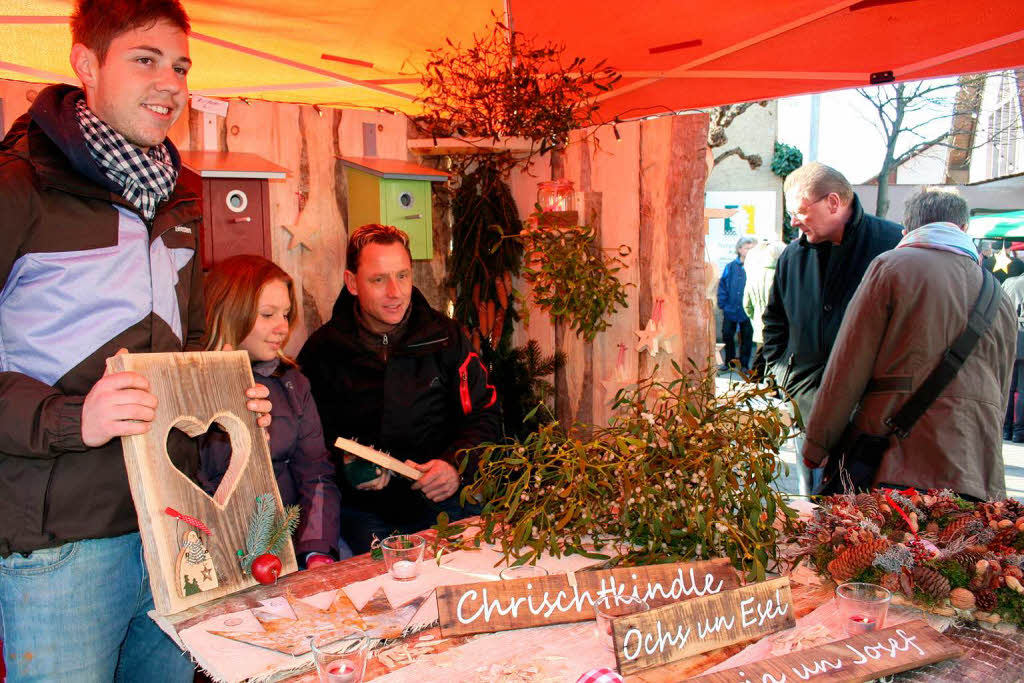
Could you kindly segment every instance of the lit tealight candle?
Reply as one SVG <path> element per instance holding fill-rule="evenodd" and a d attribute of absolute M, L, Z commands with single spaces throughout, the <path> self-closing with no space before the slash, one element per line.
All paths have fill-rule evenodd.
<path fill-rule="evenodd" d="M 328 683 L 357 683 L 358 681 L 356 664 L 346 658 L 329 662 L 325 668 Z"/>
<path fill-rule="evenodd" d="M 416 563 L 406 560 L 397 560 L 391 567 L 391 574 L 396 579 L 403 580 L 407 580 L 415 578 L 417 573 L 417 568 Z"/>
<path fill-rule="evenodd" d="M 851 634 L 860 633 L 866 633 L 875 630 L 877 623 L 875 619 L 867 615 L 860 614 L 856 614 L 849 617 L 850 621 L 848 630 Z"/>

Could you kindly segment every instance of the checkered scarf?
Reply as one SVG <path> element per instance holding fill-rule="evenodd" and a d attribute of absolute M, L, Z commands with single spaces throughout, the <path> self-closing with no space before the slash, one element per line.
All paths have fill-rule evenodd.
<path fill-rule="evenodd" d="M 98 118 L 82 99 L 76 103 L 77 117 L 92 157 L 102 169 L 107 177 L 122 188 L 123 197 L 137 207 L 147 220 L 152 220 L 160 203 L 168 198 L 174 190 L 178 173 L 164 144 L 155 145 L 144 153 L 113 128 Z"/>

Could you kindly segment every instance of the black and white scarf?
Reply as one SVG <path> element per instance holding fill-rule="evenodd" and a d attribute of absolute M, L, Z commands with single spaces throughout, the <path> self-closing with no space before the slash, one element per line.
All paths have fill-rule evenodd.
<path fill-rule="evenodd" d="M 122 195 L 137 208 L 147 220 L 152 220 L 159 204 L 167 199 L 174 190 L 178 173 L 164 144 L 155 145 L 145 152 L 130 142 L 120 133 L 97 117 L 82 99 L 77 102 L 76 107 L 78 120 L 92 157 L 100 166 L 108 178 L 122 188 Z"/>

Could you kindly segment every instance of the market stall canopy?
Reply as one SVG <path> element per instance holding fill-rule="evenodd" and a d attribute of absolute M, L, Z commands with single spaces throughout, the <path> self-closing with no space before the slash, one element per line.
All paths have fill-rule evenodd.
<path fill-rule="evenodd" d="M 1024 238 L 1024 210 L 1007 212 L 977 215 L 970 218 L 968 232 L 971 237 L 995 239 L 1004 238 Z"/>
<path fill-rule="evenodd" d="M 601 116 L 606 121 L 722 104 L 868 85 L 872 78 L 906 80 L 1015 67 L 1024 64 L 1024 3 L 1019 0 L 789 0 L 785 2 L 738 0 L 734 2 L 639 0 L 627 3 L 587 0 L 344 0 L 327 3 L 322 0 L 184 0 L 193 25 L 191 49 L 195 66 L 189 78 L 192 91 L 216 97 L 242 97 L 343 107 L 375 107 L 416 113 L 420 69 L 429 49 L 443 47 L 448 39 L 461 46 L 487 31 L 494 17 L 509 18 L 514 30 L 565 46 L 567 58 L 584 57 L 591 66 L 603 59 L 624 75 L 612 91 L 603 95 Z M 75 82 L 68 63 L 70 0 L 0 0 L 0 79 Z"/>

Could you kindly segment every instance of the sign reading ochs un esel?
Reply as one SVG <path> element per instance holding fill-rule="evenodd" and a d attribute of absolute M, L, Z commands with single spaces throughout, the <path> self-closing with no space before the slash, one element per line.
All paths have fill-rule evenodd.
<path fill-rule="evenodd" d="M 488 582 L 438 587 L 436 593 L 441 631 L 444 636 L 498 631 L 588 620 L 594 618 L 593 604 L 605 596 L 638 596 L 652 606 L 712 595 L 739 585 L 738 576 L 725 559 L 704 562 L 668 564 L 592 571 L 579 571 L 571 576 L 564 574 L 497 582 Z"/>
<path fill-rule="evenodd" d="M 757 637 L 794 626 L 789 578 L 780 578 L 696 599 L 614 619 L 612 625 L 615 654 L 620 674 L 628 674 Z"/>

